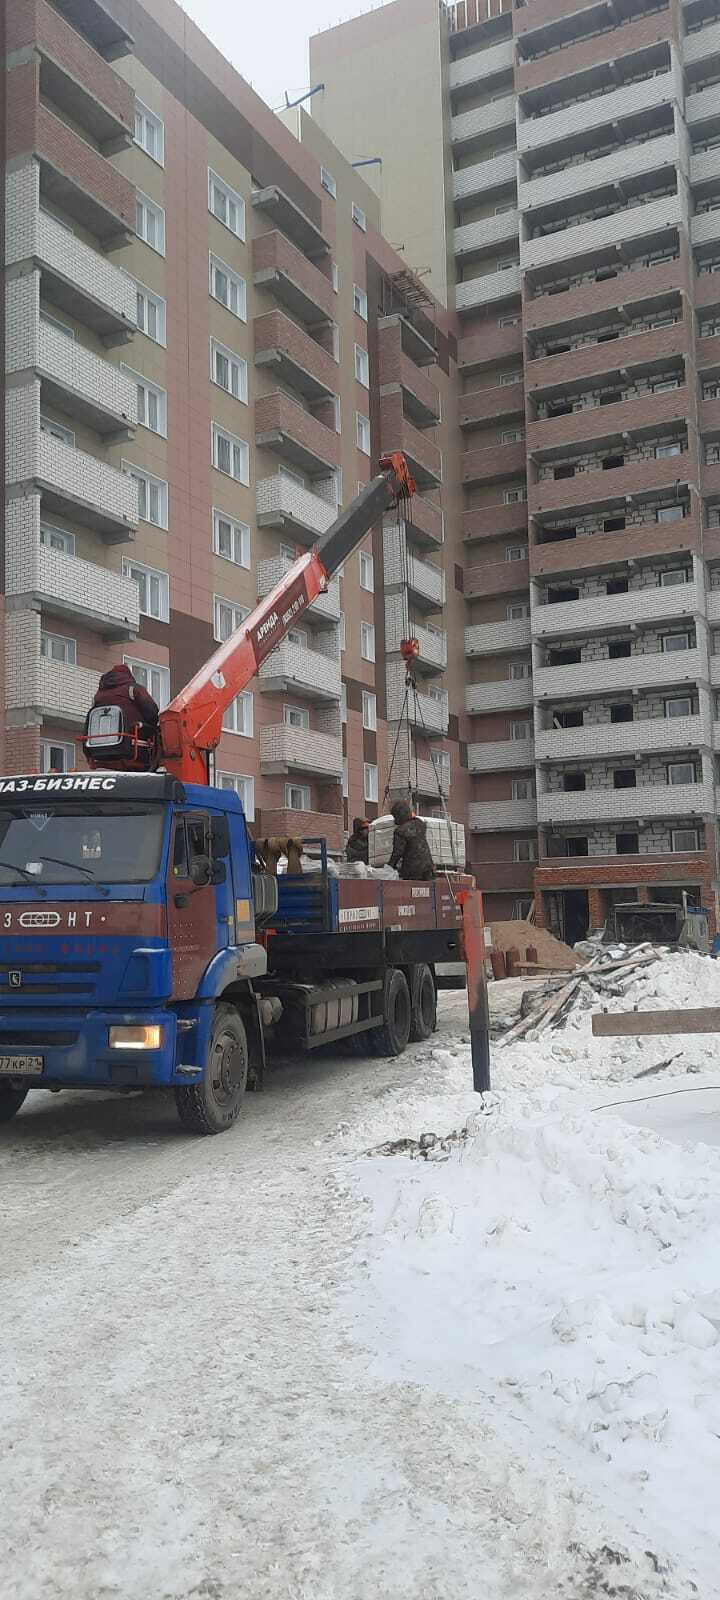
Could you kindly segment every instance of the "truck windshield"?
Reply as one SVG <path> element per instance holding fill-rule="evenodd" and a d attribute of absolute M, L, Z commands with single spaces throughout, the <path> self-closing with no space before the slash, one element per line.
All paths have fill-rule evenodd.
<path fill-rule="evenodd" d="M 89 883 L 94 879 L 103 884 L 147 882 L 158 873 L 163 836 L 165 809 L 161 806 L 125 802 L 94 804 L 85 797 L 80 803 L 58 803 L 48 799 L 33 805 L 0 806 L 0 886 L 31 879 L 38 884 Z"/>

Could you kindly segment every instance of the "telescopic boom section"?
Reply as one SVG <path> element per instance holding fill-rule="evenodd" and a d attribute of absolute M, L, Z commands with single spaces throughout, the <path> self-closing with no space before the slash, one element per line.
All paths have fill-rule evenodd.
<path fill-rule="evenodd" d="M 224 715 L 236 696 L 246 688 L 263 662 L 312 603 L 327 589 L 328 581 L 387 510 L 411 498 L 415 487 L 404 456 L 399 453 L 381 459 L 381 471 L 344 510 L 314 550 L 299 557 L 267 597 L 252 611 L 242 624 L 216 651 L 160 716 L 160 759 L 168 771 L 183 782 L 209 782 L 209 756 L 219 743 Z"/>

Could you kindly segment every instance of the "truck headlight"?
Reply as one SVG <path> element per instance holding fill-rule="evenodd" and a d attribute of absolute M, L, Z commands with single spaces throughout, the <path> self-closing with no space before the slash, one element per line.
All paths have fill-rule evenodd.
<path fill-rule="evenodd" d="M 157 1024 L 151 1025 L 125 1026 L 112 1026 L 109 1030 L 109 1044 L 111 1048 L 135 1050 L 156 1050 L 161 1047 L 163 1031 L 161 1026 Z"/>

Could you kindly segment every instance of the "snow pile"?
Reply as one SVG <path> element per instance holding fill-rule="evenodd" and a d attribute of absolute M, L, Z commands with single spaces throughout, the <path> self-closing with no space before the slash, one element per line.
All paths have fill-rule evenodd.
<path fill-rule="evenodd" d="M 469 1049 L 461 1040 L 424 1050 L 413 1095 L 390 1094 L 353 1130 L 354 1182 L 367 1201 L 367 1222 L 348 1292 L 356 1333 L 369 1353 L 368 1379 L 409 1384 L 485 1409 L 491 1431 L 484 1470 L 501 1478 L 500 1462 L 525 1461 L 527 1502 L 553 1506 L 546 1524 L 533 1512 L 525 1535 L 554 1577 L 557 1594 L 646 1596 L 718 1593 L 715 1490 L 720 1462 L 720 1149 L 663 1138 L 608 1108 L 614 1101 L 664 1094 L 666 1075 L 684 1076 L 680 1100 L 665 1099 L 672 1138 L 674 1106 L 704 1102 L 697 1074 L 714 1066 L 715 1037 L 593 1040 L 590 1019 L 598 999 L 573 1013 L 559 1033 L 495 1052 L 493 1093 L 482 1106 L 470 1092 Z M 710 958 L 671 954 L 638 975 L 626 995 L 602 1002 L 613 1009 L 720 1005 L 720 969 Z M 434 1132 L 442 1138 L 419 1159 L 374 1153 L 383 1142 Z"/>

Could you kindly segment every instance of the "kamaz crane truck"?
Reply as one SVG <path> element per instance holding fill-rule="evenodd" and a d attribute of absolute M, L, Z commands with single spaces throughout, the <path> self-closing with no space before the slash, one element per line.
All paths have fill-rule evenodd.
<path fill-rule="evenodd" d="M 295 1050 L 351 1039 L 382 1055 L 399 1055 L 410 1040 L 429 1036 L 435 1025 L 435 964 L 467 958 L 474 1046 L 486 1072 L 487 1042 L 480 899 L 471 879 L 455 873 L 422 883 L 334 877 L 328 871 L 325 841 L 317 839 L 318 871 L 271 876 L 258 860 L 238 796 L 213 785 L 213 759 L 226 709 L 304 610 L 326 589 L 328 579 L 382 515 L 413 492 L 406 462 L 400 455 L 383 459 L 380 472 L 335 522 L 317 548 L 300 556 L 278 584 L 163 712 L 152 748 L 134 733 L 131 742 L 108 714 L 87 724 L 85 771 L 0 777 L 0 1122 L 14 1117 L 31 1089 L 170 1090 L 187 1129 L 200 1134 L 221 1133 L 238 1119 L 246 1089 L 261 1086 L 269 1039 Z"/>

